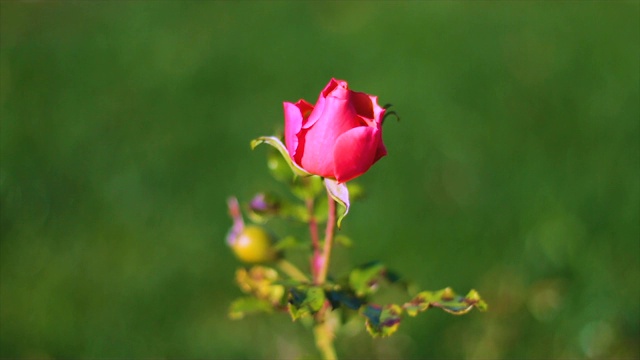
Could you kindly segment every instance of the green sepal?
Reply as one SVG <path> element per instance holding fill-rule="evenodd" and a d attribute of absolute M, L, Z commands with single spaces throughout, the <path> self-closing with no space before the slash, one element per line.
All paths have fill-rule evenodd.
<path fill-rule="evenodd" d="M 366 319 L 366 328 L 372 337 L 386 337 L 391 335 L 396 332 L 400 324 L 403 308 L 395 304 L 390 304 L 382 306 L 371 304 L 361 308 L 361 313 Z"/>
<path fill-rule="evenodd" d="M 315 286 L 303 286 L 291 287 L 289 290 L 288 305 L 289 313 L 294 321 L 302 317 L 315 314 L 323 307 L 325 299 L 326 299 L 325 294 L 322 288 Z"/>
<path fill-rule="evenodd" d="M 349 196 L 349 191 L 346 183 L 339 183 L 335 180 L 325 178 L 324 181 L 327 190 L 330 196 L 343 207 L 344 211 L 340 213 L 338 217 L 337 224 L 338 228 L 341 228 L 341 223 L 344 217 L 348 214 L 350 205 Z"/>
<path fill-rule="evenodd" d="M 465 296 L 458 295 L 450 288 L 448 287 L 438 291 L 425 291 L 421 292 L 410 301 L 404 304 L 403 307 L 410 316 L 415 316 L 420 312 L 426 311 L 431 307 L 438 307 L 449 313 L 457 315 L 465 314 L 475 307 L 481 311 L 486 311 L 488 307 L 486 303 L 481 299 L 477 291 L 472 290 Z"/>
<path fill-rule="evenodd" d="M 272 146 L 278 150 L 286 161 L 295 175 L 302 176 L 310 176 L 312 175 L 302 168 L 293 162 L 284 144 L 277 137 L 271 136 L 263 136 L 255 139 L 251 141 L 251 148 L 253 149 L 262 143 L 266 143 Z"/>
<path fill-rule="evenodd" d="M 250 297 L 242 297 L 235 300 L 231 303 L 229 310 L 229 317 L 234 320 L 241 319 L 248 315 L 259 313 L 273 313 L 273 305 L 268 301 L 263 299 L 259 299 L 255 297 Z"/>

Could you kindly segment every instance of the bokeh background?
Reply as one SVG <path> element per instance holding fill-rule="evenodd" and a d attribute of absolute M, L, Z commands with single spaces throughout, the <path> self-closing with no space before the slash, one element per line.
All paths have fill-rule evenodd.
<path fill-rule="evenodd" d="M 337 255 L 342 263 L 361 263 L 378 258 L 428 290 L 450 286 L 463 293 L 475 287 L 490 304 L 490 312 L 456 317 L 437 310 L 404 321 L 393 338 L 372 340 L 365 331 L 344 331 L 336 343 L 342 358 L 521 358 L 639 358 L 640 326 L 640 76 L 640 7 L 638 1 L 500 2 L 327 2 L 121 1 L 114 2 L 4 1 L 0 3 L 0 251 L 0 357 L 301 359 L 317 357 L 310 331 L 282 315 L 231 321 L 226 314 L 229 303 L 241 294 L 232 281 L 238 263 L 223 242 L 230 224 L 224 200 L 233 193 L 245 202 L 257 191 L 279 187 L 266 168 L 266 149 L 249 150 L 250 139 L 283 129 L 282 101 L 314 100 L 331 77 L 348 80 L 352 89 L 379 95 L 381 103 L 392 103 L 403 119 L 385 123 L 384 138 L 390 154 L 359 179 L 368 195 L 354 204 L 341 232 L 355 240 L 355 248 Z"/>

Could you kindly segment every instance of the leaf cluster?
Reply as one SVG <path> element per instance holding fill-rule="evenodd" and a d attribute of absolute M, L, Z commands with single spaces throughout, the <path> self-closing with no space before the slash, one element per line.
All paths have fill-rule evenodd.
<path fill-rule="evenodd" d="M 353 316 L 361 316 L 367 330 L 372 337 L 386 337 L 396 332 L 405 314 L 413 317 L 434 307 L 455 315 L 465 314 L 474 308 L 483 311 L 487 310 L 487 305 L 481 298 L 477 291 L 472 290 L 465 296 L 456 294 L 450 287 L 436 291 L 422 291 L 411 297 L 407 294 L 408 301 L 400 303 L 379 304 L 371 300 L 381 285 L 398 285 L 406 290 L 408 286 L 402 281 L 398 275 L 390 271 L 380 262 L 373 262 L 355 268 L 337 282 L 316 285 L 306 282 L 283 278 L 275 269 L 262 266 L 255 266 L 249 269 L 238 269 L 236 280 L 240 288 L 249 295 L 238 299 L 232 303 L 229 313 L 231 318 L 238 319 L 252 313 L 271 313 L 275 311 L 288 312 L 292 320 L 315 316 L 324 311 L 341 311 L 341 317 L 345 323 Z"/>

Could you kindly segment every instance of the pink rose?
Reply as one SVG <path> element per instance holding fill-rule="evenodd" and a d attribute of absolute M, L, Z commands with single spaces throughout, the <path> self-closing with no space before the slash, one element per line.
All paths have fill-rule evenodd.
<path fill-rule="evenodd" d="M 302 99 L 295 103 L 284 102 L 285 126 L 285 144 L 290 157 L 298 165 L 309 173 L 336 180 L 342 184 L 365 173 L 374 163 L 387 154 L 382 138 L 382 120 L 386 110 L 377 104 L 377 97 L 349 90 L 347 81 L 332 79 L 320 94 L 315 107 Z"/>

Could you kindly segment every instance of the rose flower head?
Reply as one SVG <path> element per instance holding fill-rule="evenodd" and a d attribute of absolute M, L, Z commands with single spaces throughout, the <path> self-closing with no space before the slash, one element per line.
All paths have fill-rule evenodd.
<path fill-rule="evenodd" d="M 365 173 L 374 163 L 387 154 L 382 138 L 382 123 L 386 109 L 378 105 L 376 96 L 350 90 L 346 81 L 332 79 L 320 94 L 315 106 L 302 99 L 295 103 L 284 102 L 285 128 L 285 144 L 290 157 L 298 165 L 309 173 L 336 180 L 341 183 L 349 181 Z"/>

